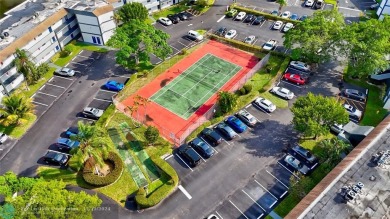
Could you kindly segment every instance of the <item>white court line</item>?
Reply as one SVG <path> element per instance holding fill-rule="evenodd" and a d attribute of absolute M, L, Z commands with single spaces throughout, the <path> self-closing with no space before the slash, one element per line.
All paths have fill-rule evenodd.
<path fill-rule="evenodd" d="M 171 154 L 164 159 L 164 160 L 168 160 L 169 158 L 173 157 L 173 154 Z"/>
<path fill-rule="evenodd" d="M 41 102 L 31 101 L 34 103 L 39 105 L 48 106 L 47 104 L 39 103 Z"/>
<path fill-rule="evenodd" d="M 73 79 L 68 78 L 61 76 L 53 76 L 53 79 L 55 77 L 67 80 L 73 81 Z"/>
<path fill-rule="evenodd" d="M 108 100 L 96 98 L 93 99 L 96 100 L 107 102 L 112 102 L 112 100 Z"/>
<path fill-rule="evenodd" d="M 179 185 L 178 187 L 188 199 L 192 199 L 192 196 L 185 190 L 183 186 Z"/>
<path fill-rule="evenodd" d="M 279 199 L 275 196 L 267 189 L 255 179 L 253 180 L 266 191 L 273 197 L 276 199 L 274 200 L 278 200 Z"/>
<path fill-rule="evenodd" d="M 230 199 L 229 202 L 242 214 L 246 219 L 250 219 L 235 205 Z"/>
<path fill-rule="evenodd" d="M 339 8 L 347 10 L 356 11 L 361 12 L 361 11 L 357 9 L 353 9 L 344 7 L 337 7 Z"/>
<path fill-rule="evenodd" d="M 188 167 L 192 172 L 193 170 L 181 157 L 177 154 L 176 156 Z"/>
<path fill-rule="evenodd" d="M 277 163 L 281 165 L 282 166 L 293 175 L 298 179 L 301 179 L 291 171 L 285 166 L 278 161 Z"/>
<path fill-rule="evenodd" d="M 42 92 L 38 91 L 37 93 L 43 94 L 48 96 L 57 97 L 57 96 L 49 94 Z"/>
<path fill-rule="evenodd" d="M 213 147 L 209 144 L 208 145 L 207 141 L 204 141 L 206 140 L 202 137 L 199 138 L 202 139 L 205 143 L 206 144 L 211 148 L 217 153 L 219 152 Z"/>
<path fill-rule="evenodd" d="M 224 218 L 216 211 L 215 211 L 218 216 L 222 219 Z"/>
<path fill-rule="evenodd" d="M 225 14 L 224 16 L 222 16 L 218 21 L 217 19 L 217 23 L 218 23 L 223 20 L 226 16 Z"/>
<path fill-rule="evenodd" d="M 275 176 L 272 174 L 267 170 L 266 171 L 266 172 L 276 179 L 276 180 L 282 184 L 285 188 L 289 189 L 289 187 L 287 186 L 282 182 Z"/>
<path fill-rule="evenodd" d="M 45 86 L 45 83 L 44 85 L 38 90 L 42 90 Z"/>
<path fill-rule="evenodd" d="M 57 87 L 64 89 L 66 89 L 66 88 L 61 86 L 52 84 L 50 83 L 46 83 L 46 84 Z"/>
<path fill-rule="evenodd" d="M 242 189 L 242 193 L 243 191 L 251 200 L 265 212 L 267 211 L 256 202 L 258 201 L 256 201 L 246 192 Z"/>

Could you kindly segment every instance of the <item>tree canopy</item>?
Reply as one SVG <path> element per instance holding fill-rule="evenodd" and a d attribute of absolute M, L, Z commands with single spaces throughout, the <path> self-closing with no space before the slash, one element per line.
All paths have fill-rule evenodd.
<path fill-rule="evenodd" d="M 31 98 L 27 98 L 22 95 L 23 94 L 17 94 L 15 93 L 3 98 L 2 103 L 4 107 L 0 109 L 0 115 L 3 115 L 0 119 L 0 123 L 4 125 L 4 126 L 17 125 L 21 125 L 25 124 L 28 120 L 29 117 L 33 116 L 34 110 L 34 106 L 33 106 Z"/>
<path fill-rule="evenodd" d="M 120 19 L 123 23 L 127 23 L 133 20 L 137 19 L 141 21 L 143 21 L 147 19 L 148 15 L 148 11 L 145 6 L 141 3 L 137 2 L 132 2 L 127 4 L 126 4 L 122 7 L 121 7 L 117 13 L 118 14 Z"/>
<path fill-rule="evenodd" d="M 293 124 L 295 129 L 300 132 L 307 136 L 316 138 L 317 136 L 329 133 L 330 129 L 330 126 L 336 123 L 339 124 L 344 124 L 348 122 L 348 114 L 343 107 L 335 98 L 322 96 L 323 95 L 315 95 L 310 93 L 306 96 L 298 97 L 296 101 L 293 105 L 291 109 L 293 116 Z"/>
<path fill-rule="evenodd" d="M 152 126 L 148 126 L 145 132 L 144 131 L 144 136 L 147 142 L 147 143 L 152 145 L 158 140 L 159 136 L 159 130 L 156 128 Z"/>
<path fill-rule="evenodd" d="M 238 98 L 236 94 L 224 91 L 220 91 L 218 94 L 218 102 L 222 113 L 226 113 L 231 111 L 237 106 Z"/>
<path fill-rule="evenodd" d="M 149 63 L 150 59 L 149 54 L 153 54 L 159 58 L 163 60 L 170 54 L 172 53 L 172 48 L 168 45 L 167 41 L 169 38 L 168 34 L 150 25 L 138 20 L 134 20 L 131 22 L 127 23 L 120 27 L 116 29 L 114 34 L 107 43 L 107 45 L 116 48 L 120 49 L 116 54 L 116 62 L 126 68 L 131 69 L 136 69 L 141 62 Z"/>

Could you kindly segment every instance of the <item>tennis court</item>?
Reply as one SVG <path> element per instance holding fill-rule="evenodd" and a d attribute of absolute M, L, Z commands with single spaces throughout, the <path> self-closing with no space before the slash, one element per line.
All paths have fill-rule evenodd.
<path fill-rule="evenodd" d="M 208 53 L 188 68 L 186 69 L 177 77 L 168 84 L 155 93 L 150 99 L 153 101 L 184 119 L 187 119 L 223 86 L 235 75 L 240 71 L 242 67 L 217 57 Z"/>

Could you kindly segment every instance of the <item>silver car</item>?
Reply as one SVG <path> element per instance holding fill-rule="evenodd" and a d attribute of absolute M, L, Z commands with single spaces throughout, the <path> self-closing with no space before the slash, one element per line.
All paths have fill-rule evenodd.
<path fill-rule="evenodd" d="M 290 100 L 294 97 L 294 93 L 287 89 L 282 87 L 273 87 L 270 92 L 275 94 L 285 99 Z"/>
<path fill-rule="evenodd" d="M 91 118 L 94 119 L 98 119 L 103 115 L 104 111 L 104 110 L 99 109 L 91 107 L 88 107 L 84 108 L 84 109 L 82 113 L 84 116 L 85 117 Z"/>
<path fill-rule="evenodd" d="M 348 112 L 350 116 L 360 120 L 361 116 L 362 116 L 362 112 L 354 107 L 348 104 L 343 104 L 343 106 L 347 112 Z"/>
<path fill-rule="evenodd" d="M 293 156 L 291 155 L 287 155 L 284 160 L 287 165 L 292 167 L 294 169 L 298 171 L 304 175 L 307 175 L 311 169 L 308 167 Z"/>
<path fill-rule="evenodd" d="M 245 110 L 240 110 L 237 114 L 236 112 L 236 117 L 237 117 L 241 120 L 247 125 L 251 127 L 254 127 L 257 122 L 257 119 L 251 114 Z"/>
<path fill-rule="evenodd" d="M 260 97 L 258 97 L 254 102 L 255 106 L 256 106 L 270 113 L 276 110 L 276 106 L 270 101 L 264 98 Z"/>
<path fill-rule="evenodd" d="M 343 94 L 347 97 L 354 99 L 356 99 L 361 101 L 365 101 L 367 97 L 366 94 L 363 93 L 355 89 L 345 89 L 343 92 Z"/>
<path fill-rule="evenodd" d="M 58 69 L 54 72 L 58 75 L 69 77 L 70 77 L 74 76 L 75 72 L 74 70 L 67 68 L 60 68 L 62 69 Z"/>
<path fill-rule="evenodd" d="M 249 44 L 253 44 L 256 38 L 254 35 L 253 35 L 246 37 L 244 40 L 245 43 Z"/>
<path fill-rule="evenodd" d="M 0 132 L 0 144 L 3 144 L 8 138 L 9 137 L 5 134 Z"/>

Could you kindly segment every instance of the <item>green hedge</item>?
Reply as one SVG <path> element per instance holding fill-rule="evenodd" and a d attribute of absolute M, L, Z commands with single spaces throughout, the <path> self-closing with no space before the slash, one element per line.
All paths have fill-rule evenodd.
<path fill-rule="evenodd" d="M 140 188 L 137 193 L 135 199 L 139 207 L 144 208 L 148 208 L 154 206 L 159 203 L 170 194 L 173 192 L 173 191 L 177 186 L 179 182 L 179 178 L 175 170 L 165 161 L 159 157 L 157 156 L 150 156 L 151 160 L 153 161 L 155 165 L 159 167 L 163 173 L 167 175 L 168 180 L 161 186 L 154 191 L 153 190 L 150 194 L 146 194 L 146 192 L 144 188 Z"/>
<path fill-rule="evenodd" d="M 247 8 L 234 5 L 229 6 L 232 8 L 234 8 L 240 11 L 244 11 L 244 12 L 256 15 L 264 16 L 266 19 L 273 20 L 279 20 L 284 22 L 288 22 L 291 23 L 296 24 L 302 21 L 292 20 L 287 18 L 283 18 L 279 16 L 275 16 L 268 13 L 265 13 L 260 11 L 249 9 Z"/>
<path fill-rule="evenodd" d="M 280 66 L 280 67 L 275 77 L 274 77 L 262 88 L 260 92 L 265 92 L 269 90 L 273 85 L 278 78 L 282 75 L 288 66 L 290 62 L 290 58 L 288 57 L 286 57 Z"/>
<path fill-rule="evenodd" d="M 94 174 L 94 169 L 84 168 L 83 170 L 83 174 L 82 174 L 85 181 L 89 184 L 95 186 L 105 186 L 113 183 L 120 177 L 124 167 L 123 163 L 119 155 L 113 152 L 109 152 L 108 157 L 104 160 L 107 162 L 111 162 L 114 167 L 114 169 L 107 175 L 103 177 Z"/>

